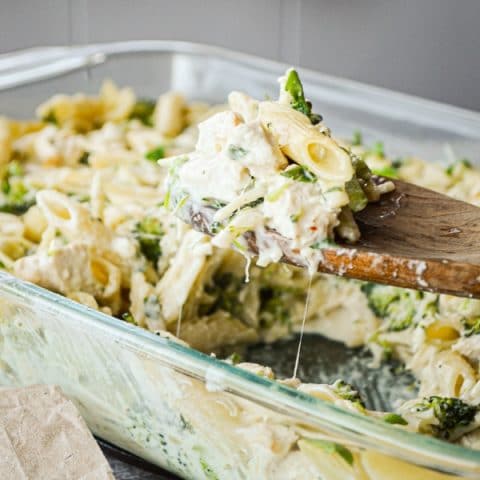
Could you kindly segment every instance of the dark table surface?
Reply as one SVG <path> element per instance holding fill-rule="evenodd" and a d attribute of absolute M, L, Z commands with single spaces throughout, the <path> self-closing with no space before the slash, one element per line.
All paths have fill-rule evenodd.
<path fill-rule="evenodd" d="M 99 443 L 113 471 L 116 480 L 180 480 L 178 477 L 155 466 L 147 463 L 137 457 L 131 455 L 108 444 L 103 443 L 100 439 Z"/>
<path fill-rule="evenodd" d="M 175 478 L 173 477 L 167 477 L 160 474 L 146 471 L 145 469 L 133 466 L 119 459 L 114 456 L 107 454 L 106 456 L 114 473 L 115 479 L 118 480 L 164 480 L 168 478 Z"/>

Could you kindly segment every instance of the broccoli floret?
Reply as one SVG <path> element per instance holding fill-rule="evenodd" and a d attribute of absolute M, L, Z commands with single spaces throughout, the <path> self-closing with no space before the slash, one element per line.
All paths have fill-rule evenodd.
<path fill-rule="evenodd" d="M 466 427 L 473 421 L 480 407 L 467 404 L 458 398 L 454 398 L 435 396 L 431 396 L 425 398 L 414 407 L 417 412 L 423 412 L 431 409 L 438 423 L 437 425 L 430 425 L 431 430 L 429 433 L 443 439 L 449 439 L 457 428 Z"/>
<path fill-rule="evenodd" d="M 390 360 L 392 358 L 394 351 L 392 344 L 389 341 L 382 338 L 379 331 L 377 331 L 369 338 L 368 343 L 375 344 L 382 349 L 382 359 L 386 361 Z"/>
<path fill-rule="evenodd" d="M 137 119 L 141 121 L 144 125 L 149 126 L 153 126 L 153 122 L 152 118 L 156 103 L 154 100 L 146 99 L 139 99 L 135 104 L 129 117 L 131 119 Z"/>
<path fill-rule="evenodd" d="M 387 315 L 387 310 L 390 303 L 399 299 L 400 291 L 393 287 L 384 287 L 371 282 L 362 284 L 361 289 L 363 293 L 367 296 L 369 307 L 376 315 L 383 318 Z"/>
<path fill-rule="evenodd" d="M 366 283 L 361 286 L 361 289 L 368 299 L 369 308 L 379 317 L 385 320 L 388 331 L 401 331 L 413 325 L 417 306 L 416 301 L 422 298 L 422 292 L 411 291 L 389 286 L 379 285 L 372 283 Z"/>
<path fill-rule="evenodd" d="M 292 289 L 287 287 L 273 286 L 269 286 L 260 288 L 260 308 L 259 317 L 260 327 L 267 328 L 275 323 L 283 325 L 289 325 L 291 321 L 291 317 L 289 307 L 292 303 L 296 292 Z"/>
<path fill-rule="evenodd" d="M 160 241 L 164 234 L 161 223 L 157 218 L 151 217 L 146 217 L 136 225 L 134 233 L 139 243 L 141 253 L 150 261 L 155 265 L 156 265 L 162 253 L 160 243 Z"/>
<path fill-rule="evenodd" d="M 25 213 L 31 206 L 35 204 L 35 198 L 32 191 L 31 193 L 22 181 L 21 177 L 24 173 L 21 164 L 15 161 L 11 161 L 8 165 L 6 170 L 0 183 L 0 190 L 4 197 L 0 196 L 0 212 L 18 215 Z"/>
<path fill-rule="evenodd" d="M 464 318 L 462 321 L 464 329 L 464 333 L 463 331 L 464 336 L 468 337 L 474 335 L 480 334 L 480 317 L 475 317 L 477 318 Z"/>
<path fill-rule="evenodd" d="M 312 113 L 312 104 L 305 99 L 303 87 L 298 74 L 293 68 L 288 73 L 284 88 L 291 96 L 291 107 L 307 116 L 313 125 L 320 123 L 322 119 L 321 115 Z"/>
<path fill-rule="evenodd" d="M 353 386 L 342 380 L 336 380 L 332 386 L 335 393 L 343 399 L 355 403 L 360 407 L 365 408 L 365 404 L 359 393 Z"/>
<path fill-rule="evenodd" d="M 244 313 L 242 303 L 239 299 L 239 294 L 245 286 L 243 279 L 229 272 L 215 274 L 212 281 L 205 288 L 206 293 L 212 297 L 213 301 L 209 306 L 205 306 L 202 313 L 208 315 L 213 313 L 218 310 L 223 310 L 229 313 L 234 317 L 241 319 Z"/>

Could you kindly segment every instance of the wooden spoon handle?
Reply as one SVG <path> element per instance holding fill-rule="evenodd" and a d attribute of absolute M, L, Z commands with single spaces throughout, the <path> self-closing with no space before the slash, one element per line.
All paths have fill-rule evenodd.
<path fill-rule="evenodd" d="M 378 254 L 366 251 L 339 248 L 341 249 L 323 249 L 324 260 L 319 266 L 319 271 L 379 283 L 431 292 L 448 294 L 472 298 L 480 298 L 480 265 L 473 265 L 447 260 L 419 260 L 384 254 Z"/>

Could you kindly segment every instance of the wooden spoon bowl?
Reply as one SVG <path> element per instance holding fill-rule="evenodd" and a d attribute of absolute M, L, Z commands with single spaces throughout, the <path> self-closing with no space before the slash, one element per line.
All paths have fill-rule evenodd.
<path fill-rule="evenodd" d="M 480 208 L 436 192 L 394 179 L 395 190 L 382 196 L 380 202 L 370 203 L 364 210 L 354 215 L 362 236 L 356 244 L 341 243 L 336 247 L 322 248 L 323 258 L 318 267 L 318 271 L 358 279 L 402 287 L 461 296 L 480 298 Z M 212 235 L 211 227 L 214 209 L 203 207 L 197 211 L 190 210 L 190 222 L 196 230 Z M 288 240 L 272 230 L 265 234 L 276 238 L 283 251 L 282 261 L 305 268 L 306 262 L 290 248 Z M 258 252 L 254 232 L 247 232 L 245 236 L 253 254 Z"/>

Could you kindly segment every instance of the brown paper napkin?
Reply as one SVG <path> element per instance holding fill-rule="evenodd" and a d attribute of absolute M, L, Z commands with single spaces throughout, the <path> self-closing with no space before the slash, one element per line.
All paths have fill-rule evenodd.
<path fill-rule="evenodd" d="M 66 399 L 58 387 L 52 386 L 35 385 L 30 387 L 10 389 L 0 388 L 0 479 L 5 480 L 69 479 L 74 480 L 93 480 L 114 479 L 108 463 L 74 404 Z"/>

